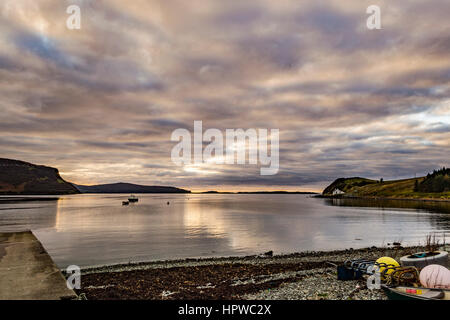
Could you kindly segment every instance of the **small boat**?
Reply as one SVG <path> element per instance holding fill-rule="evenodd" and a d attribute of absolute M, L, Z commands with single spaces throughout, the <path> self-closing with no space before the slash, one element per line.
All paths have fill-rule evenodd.
<path fill-rule="evenodd" d="M 122 201 L 122 205 L 129 205 L 129 201 Z"/>
<path fill-rule="evenodd" d="M 128 201 L 131 203 L 138 202 L 139 200 L 136 196 L 132 195 L 128 198 Z"/>
<path fill-rule="evenodd" d="M 381 285 L 390 300 L 450 300 L 450 290 L 446 289 L 438 289 L 418 287 L 396 286 L 392 287 L 385 285 Z"/>

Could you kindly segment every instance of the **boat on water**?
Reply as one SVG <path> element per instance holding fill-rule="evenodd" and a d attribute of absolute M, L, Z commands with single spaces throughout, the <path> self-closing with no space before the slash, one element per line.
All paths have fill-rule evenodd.
<path fill-rule="evenodd" d="M 122 205 L 129 205 L 129 201 L 122 201 Z"/>
<path fill-rule="evenodd" d="M 131 203 L 138 202 L 139 200 L 135 195 L 131 195 L 128 199 L 129 202 Z"/>
<path fill-rule="evenodd" d="M 392 286 L 382 285 L 382 287 L 385 292 L 390 300 L 450 300 L 450 289 L 439 289 L 418 287 L 398 286 Z"/>

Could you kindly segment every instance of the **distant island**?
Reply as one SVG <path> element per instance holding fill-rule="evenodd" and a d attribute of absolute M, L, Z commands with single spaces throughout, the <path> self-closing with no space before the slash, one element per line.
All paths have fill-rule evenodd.
<path fill-rule="evenodd" d="M 164 186 L 150 186 L 140 185 L 128 183 L 115 183 L 111 184 L 106 184 L 87 186 L 79 185 L 75 185 L 78 190 L 82 193 L 190 193 L 191 191 L 174 187 Z"/>
<path fill-rule="evenodd" d="M 379 198 L 406 199 L 429 200 L 450 200 L 450 169 L 444 168 L 436 170 L 424 177 L 414 178 L 399 180 L 384 181 L 383 179 L 377 180 L 373 180 L 359 177 L 345 178 L 340 178 L 336 180 L 323 191 L 322 196 L 329 197 L 336 197 Z"/>
<path fill-rule="evenodd" d="M 0 158 L 0 194 L 5 195 L 51 195 L 74 194 L 81 193 L 75 186 L 70 183 L 65 181 L 59 174 L 58 169 L 50 167 L 28 163 L 23 161 Z"/>

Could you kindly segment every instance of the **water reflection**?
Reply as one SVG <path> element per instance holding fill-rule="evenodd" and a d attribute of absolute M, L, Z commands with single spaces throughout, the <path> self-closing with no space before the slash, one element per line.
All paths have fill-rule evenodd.
<path fill-rule="evenodd" d="M 353 199 L 345 198 L 341 199 L 323 199 L 325 204 L 329 206 L 345 207 L 350 208 L 358 208 L 376 213 L 381 213 L 382 226 L 397 224 L 396 231 L 398 235 L 396 241 L 412 238 L 417 240 L 416 244 L 420 243 L 424 243 L 424 234 L 433 232 L 442 239 L 445 237 L 448 238 L 450 227 L 450 202 L 438 201 L 400 200 L 386 199 Z M 371 226 L 371 232 L 379 226 L 374 215 L 364 217 Z M 406 222 L 416 227 L 404 228 Z M 341 220 L 345 220 L 345 217 L 340 217 Z M 396 218 L 401 215 L 401 219 Z"/>
<path fill-rule="evenodd" d="M 299 208 L 298 203 L 299 199 L 288 195 L 218 195 L 197 195 L 191 196 L 191 200 L 185 203 L 185 226 L 189 235 L 196 237 L 199 229 L 213 237 L 226 237 L 229 246 L 236 253 L 259 253 L 264 251 L 273 250 L 279 252 L 286 252 L 300 250 L 304 247 L 310 247 L 313 238 L 308 236 L 308 232 L 312 230 L 310 218 L 314 215 L 315 207 L 313 203 L 305 203 Z M 303 219 L 298 219 L 300 215 Z"/>
<path fill-rule="evenodd" d="M 56 223 L 57 209 L 59 200 L 52 200 L 48 201 L 24 201 L 18 202 L 0 201 L 0 232 L 15 232 L 34 229 L 37 229 L 54 227 Z"/>
<path fill-rule="evenodd" d="M 404 209 L 394 208 L 392 204 L 370 206 L 366 203 L 335 201 L 313 198 L 303 195 L 244 195 L 198 194 L 150 195 L 139 195 L 139 203 L 122 206 L 122 202 L 128 195 L 82 195 L 64 196 L 57 202 L 0 204 L 0 231 L 14 231 L 32 229 L 60 268 L 73 263 L 82 266 L 139 261 L 195 257 L 256 254 L 271 250 L 277 253 L 284 253 L 308 250 L 322 250 L 369 246 L 400 240 L 406 243 L 416 244 L 431 232 L 447 233 L 447 239 L 450 234 L 450 214 L 430 213 L 432 209 L 410 208 Z"/>
<path fill-rule="evenodd" d="M 397 208 L 402 210 L 406 210 L 410 209 L 414 210 L 438 213 L 450 213 L 450 202 L 444 201 L 430 201 L 408 200 L 379 199 L 361 199 L 343 198 L 341 199 L 325 199 L 325 204 L 333 206 L 360 207 L 385 208 Z"/>

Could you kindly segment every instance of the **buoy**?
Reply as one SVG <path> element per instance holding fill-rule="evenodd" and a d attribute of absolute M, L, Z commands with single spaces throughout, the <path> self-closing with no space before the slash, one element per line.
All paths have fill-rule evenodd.
<path fill-rule="evenodd" d="M 379 271 L 381 275 L 381 279 L 385 280 L 384 279 L 383 272 L 384 271 L 386 267 L 382 265 L 387 265 L 388 268 L 391 267 L 396 267 L 400 266 L 398 262 L 394 259 L 390 257 L 382 257 L 376 260 L 376 262 L 380 264 Z M 391 268 L 389 271 L 389 268 L 386 272 L 385 274 L 387 275 L 393 272 L 393 271 Z"/>
<path fill-rule="evenodd" d="M 420 282 L 423 286 L 427 288 L 446 289 L 450 289 L 450 270 L 443 266 L 434 264 L 433 265 L 429 265 L 422 269 L 420 273 Z"/>

